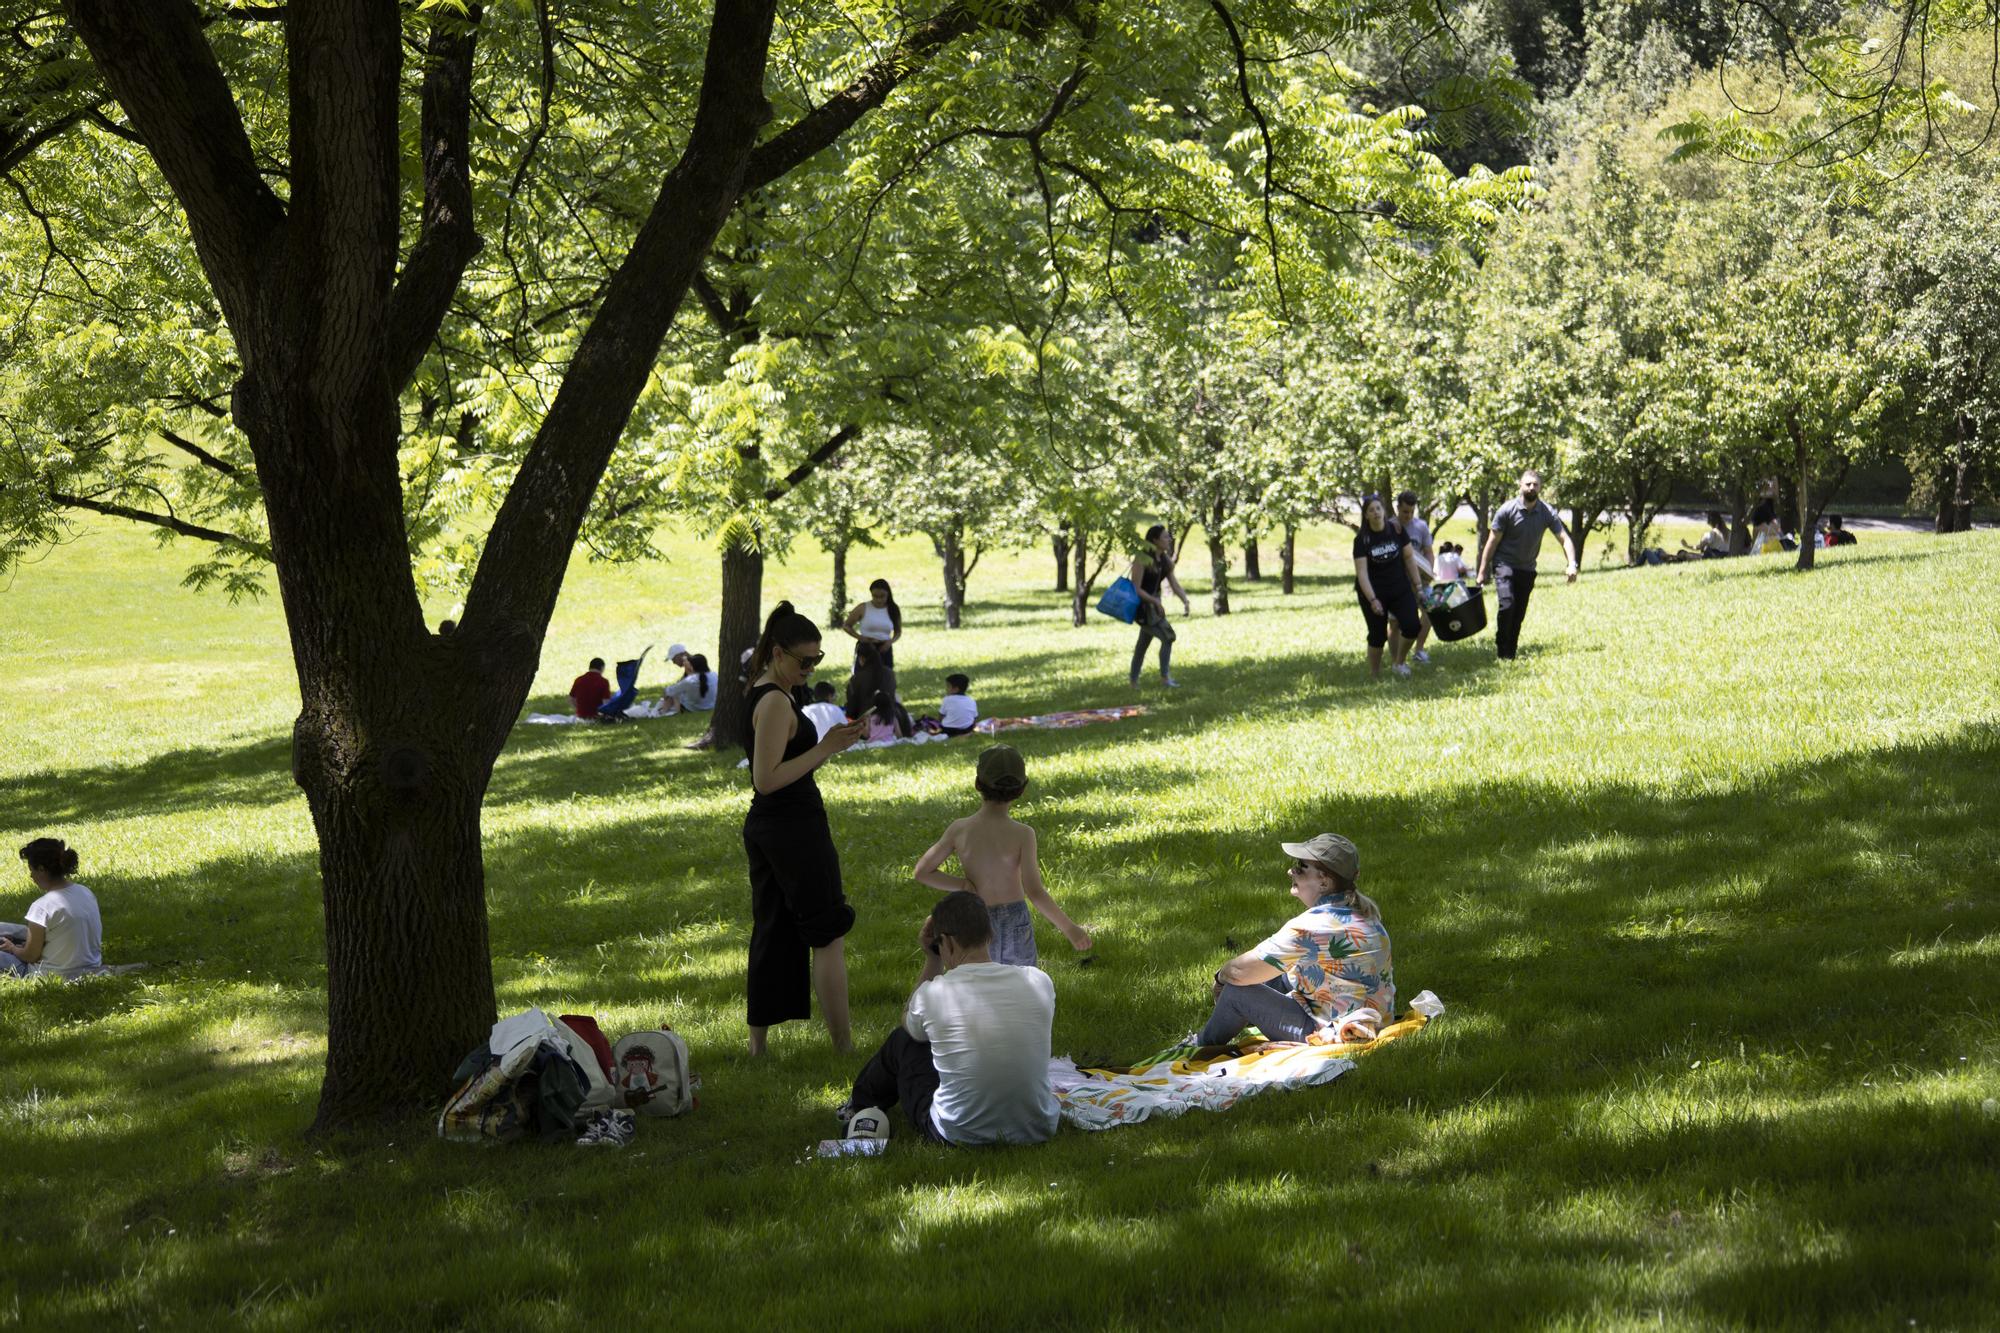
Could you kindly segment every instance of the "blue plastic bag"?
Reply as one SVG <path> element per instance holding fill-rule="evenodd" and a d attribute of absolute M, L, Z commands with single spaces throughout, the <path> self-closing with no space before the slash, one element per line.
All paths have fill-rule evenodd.
<path fill-rule="evenodd" d="M 1137 590 L 1127 577 L 1120 576 L 1109 585 L 1097 605 L 1097 610 L 1126 624 L 1132 624 L 1136 622 L 1140 601 Z"/>

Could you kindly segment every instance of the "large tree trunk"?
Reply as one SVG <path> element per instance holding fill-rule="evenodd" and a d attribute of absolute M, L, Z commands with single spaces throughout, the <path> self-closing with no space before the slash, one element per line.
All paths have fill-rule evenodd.
<path fill-rule="evenodd" d="M 747 692 L 740 659 L 744 652 L 754 647 L 762 631 L 761 597 L 764 562 L 763 551 L 733 542 L 722 550 L 721 610 L 718 633 L 717 698 L 707 733 L 690 748 L 725 749 L 745 745 L 748 739 L 744 704 Z"/>
<path fill-rule="evenodd" d="M 1243 567 L 1245 580 L 1256 581 L 1261 579 L 1259 536 L 1253 532 L 1246 539 L 1243 551 L 1244 562 Z"/>
<path fill-rule="evenodd" d="M 825 628 L 830 631 L 842 622 L 849 608 L 847 588 L 847 558 L 850 546 L 848 541 L 842 540 L 831 547 L 833 563 L 829 606 Z"/>
<path fill-rule="evenodd" d="M 1476 533 L 1472 564 L 1473 568 L 1477 569 L 1491 533 L 1491 517 L 1495 507 L 1492 503 L 1490 493 L 1475 496 L 1467 495 L 1466 502 L 1474 511 Z"/>
<path fill-rule="evenodd" d="M 1069 590 L 1069 557 L 1071 544 L 1067 528 L 1056 532 L 1052 538 L 1056 575 L 1054 591 L 1065 592 Z"/>
<path fill-rule="evenodd" d="M 1946 531 L 1955 533 L 1969 531 L 1971 527 L 1972 501 L 1970 441 L 1977 428 L 1964 413 L 1957 415 L 1954 457 L 1951 469 L 1950 521 Z"/>
<path fill-rule="evenodd" d="M 1285 595 L 1292 595 L 1295 590 L 1295 553 L 1297 526 L 1287 523 L 1284 529 L 1284 535 L 1281 551 L 1281 592 Z"/>

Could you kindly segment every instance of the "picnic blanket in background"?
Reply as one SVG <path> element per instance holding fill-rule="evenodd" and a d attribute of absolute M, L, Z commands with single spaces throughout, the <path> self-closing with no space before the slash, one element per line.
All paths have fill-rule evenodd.
<path fill-rule="evenodd" d="M 1154 1115 L 1177 1116 L 1190 1109 L 1225 1111 L 1245 1097 L 1269 1090 L 1301 1088 L 1327 1083 L 1352 1069 L 1355 1058 L 1418 1030 L 1443 1012 L 1443 1005 L 1427 990 L 1412 1001 L 1411 1010 L 1371 1040 L 1338 1044 L 1316 1040 L 1305 1043 L 1247 1042 L 1238 1046 L 1211 1049 L 1218 1053 L 1206 1058 L 1185 1045 L 1167 1050 L 1134 1067 L 1078 1067 L 1067 1057 L 1050 1061 L 1051 1079 L 1063 1119 L 1076 1128 L 1095 1131 L 1143 1121 Z"/>
<path fill-rule="evenodd" d="M 580 718 L 572 714 L 531 713 L 524 720 L 525 724 L 548 725 L 571 725 L 583 723 L 599 724 L 599 720 Z M 619 716 L 626 720 L 647 720 L 680 715 L 663 713 L 657 701 L 632 704 Z"/>
<path fill-rule="evenodd" d="M 1065 711 L 1027 717 L 980 719 L 973 728 L 978 734 L 990 735 L 997 732 L 1024 729 L 1071 729 L 1095 723 L 1116 721 L 1145 715 L 1147 708 L 1142 705 L 1125 705 L 1115 707 Z"/>

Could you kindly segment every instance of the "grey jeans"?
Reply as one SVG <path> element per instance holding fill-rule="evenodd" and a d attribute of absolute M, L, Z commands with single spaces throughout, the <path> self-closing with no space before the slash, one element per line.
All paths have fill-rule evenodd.
<path fill-rule="evenodd" d="M 1015 966 L 1037 966 L 1038 958 L 1034 934 L 1032 909 L 1024 900 L 998 905 L 989 905 L 988 910 L 992 926 L 992 935 L 989 947 L 992 962 Z"/>
<path fill-rule="evenodd" d="M 1245 985 L 1225 985 L 1218 996 L 1213 1014 L 1196 1038 L 1197 1044 L 1205 1046 L 1227 1043 L 1246 1027 L 1255 1026 L 1268 1039 L 1276 1041 L 1304 1041 L 1318 1028 L 1308 1010 L 1290 993 L 1288 982 L 1280 976 L 1272 983 Z"/>

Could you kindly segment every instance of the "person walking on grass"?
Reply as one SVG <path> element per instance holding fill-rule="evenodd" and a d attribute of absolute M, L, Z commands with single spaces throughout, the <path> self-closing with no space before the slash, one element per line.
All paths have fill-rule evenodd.
<path fill-rule="evenodd" d="M 770 1025 L 809 1017 L 815 992 L 835 1050 L 851 1050 L 848 991 L 843 942 L 856 917 L 842 890 L 840 863 L 813 770 L 860 739 L 865 721 L 849 721 L 833 727 L 822 737 L 795 697 L 823 658 L 818 627 L 781 601 L 768 618 L 749 665 L 753 684 L 747 702 L 753 796 L 743 827 L 751 890 L 752 925 L 747 970 L 749 1049 L 753 1057 L 765 1054 Z"/>
<path fill-rule="evenodd" d="M 19 856 L 27 864 L 30 881 L 40 893 L 27 910 L 25 925 L 0 925 L 0 976 L 46 974 L 64 977 L 84 976 L 102 968 L 102 921 L 98 902 L 89 888 L 70 879 L 78 865 L 78 854 L 58 838 L 38 837 L 20 849 Z"/>
<path fill-rule="evenodd" d="M 1038 963 L 1031 905 L 1062 933 L 1076 952 L 1086 952 L 1094 946 L 1091 936 L 1067 916 L 1048 893 L 1039 869 L 1036 831 L 1011 817 L 1011 808 L 1028 787 L 1024 761 L 1012 746 L 994 745 L 979 755 L 974 786 L 983 800 L 976 814 L 954 821 L 915 866 L 914 879 L 946 894 L 972 890 L 986 906 L 994 928 L 990 951 L 993 962 L 1030 968 Z M 955 856 L 961 875 L 945 874 L 943 864 Z"/>
<path fill-rule="evenodd" d="M 1290 893 L 1302 909 L 1265 941 L 1226 963 L 1214 976 L 1212 1016 L 1187 1042 L 1197 1047 L 1227 1044 L 1247 1027 L 1256 1027 L 1268 1041 L 1302 1042 L 1319 1032 L 1335 1041 L 1372 1040 L 1393 1017 L 1395 997 L 1390 940 L 1374 902 L 1358 890 L 1359 854 L 1353 842 L 1337 834 L 1324 833 L 1302 843 L 1281 843 L 1281 851 L 1296 860 L 1288 872 Z"/>
<path fill-rule="evenodd" d="M 1144 534 L 1148 546 L 1134 558 L 1128 577 L 1140 597 L 1138 620 L 1139 636 L 1134 650 L 1129 675 L 1129 684 L 1137 689 L 1149 647 L 1156 639 L 1159 643 L 1159 666 L 1163 686 L 1176 689 L 1179 683 L 1171 676 L 1170 661 L 1176 635 L 1168 620 L 1161 590 L 1169 588 L 1181 603 L 1184 615 L 1191 615 L 1190 603 L 1175 575 L 1172 538 L 1164 526 L 1155 524 Z"/>
<path fill-rule="evenodd" d="M 1396 523 L 1409 539 L 1418 569 L 1426 580 L 1437 579 L 1437 562 L 1433 535 L 1428 524 L 1417 512 L 1418 497 L 1413 491 L 1405 490 L 1396 496 Z M 1425 648 L 1430 631 L 1429 619 L 1420 602 L 1418 609 L 1420 628 L 1413 644 L 1410 659 L 1419 664 L 1428 664 L 1430 660 Z"/>
<path fill-rule="evenodd" d="M 1389 520 L 1381 495 L 1371 494 L 1363 497 L 1361 521 L 1353 546 L 1357 596 L 1367 625 L 1368 661 L 1371 678 L 1380 679 L 1385 644 L 1390 641 L 1390 620 L 1393 616 L 1399 631 L 1393 647 L 1393 671 L 1401 678 L 1411 674 L 1405 659 L 1420 630 L 1416 592 L 1421 576 L 1409 537 Z"/>
<path fill-rule="evenodd" d="M 1520 476 L 1520 495 L 1501 505 L 1494 515 L 1491 533 L 1481 555 L 1477 582 L 1484 584 L 1491 573 L 1495 584 L 1498 603 L 1496 650 L 1499 660 L 1513 660 L 1517 654 L 1520 631 L 1536 579 L 1538 558 L 1544 533 L 1552 531 L 1559 537 L 1566 559 L 1566 580 L 1574 584 L 1578 575 L 1578 555 L 1570 535 L 1554 509 L 1540 495 L 1542 476 L 1531 468 Z"/>
<path fill-rule="evenodd" d="M 978 895 L 962 891 L 948 894 L 925 920 L 918 936 L 926 964 L 901 1021 L 861 1071 L 841 1112 L 849 1139 L 887 1139 L 889 1109 L 901 1105 L 913 1131 L 923 1140 L 955 1146 L 1044 1143 L 1055 1135 L 1060 1113 L 1049 1075 L 1055 996 L 1052 980 L 1037 967 L 998 964 L 990 956 L 991 920 Z"/>

